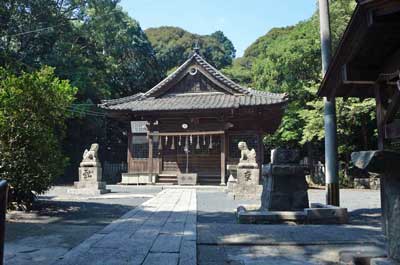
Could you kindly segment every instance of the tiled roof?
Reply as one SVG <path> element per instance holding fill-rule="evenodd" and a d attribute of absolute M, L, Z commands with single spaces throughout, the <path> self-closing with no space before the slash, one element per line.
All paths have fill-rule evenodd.
<path fill-rule="evenodd" d="M 151 89 L 144 94 L 150 97 L 159 91 L 172 81 L 176 77 L 190 65 L 192 61 L 196 61 L 200 65 L 210 74 L 219 81 L 234 91 L 238 93 L 248 93 L 248 89 L 245 88 L 237 84 L 224 75 L 216 69 L 205 60 L 197 53 L 195 52 L 191 57 L 172 73 Z"/>
<path fill-rule="evenodd" d="M 194 53 L 190 58 L 177 69 L 167 77 L 151 89 L 145 93 L 139 93 L 131 96 L 118 99 L 102 101 L 99 107 L 110 110 L 127 110 L 135 112 L 165 111 L 182 110 L 187 110 L 224 109 L 228 109 L 252 106 L 261 106 L 286 103 L 287 99 L 286 94 L 280 94 L 258 91 L 240 86 L 221 73 L 207 62 L 198 54 Z M 209 74 L 229 90 L 227 93 L 219 92 L 186 93 L 178 94 L 173 94 L 167 95 L 162 93 L 164 88 L 180 74 L 194 63 L 200 65 L 202 69 Z M 159 97 L 160 93 L 163 96 Z"/>
<path fill-rule="evenodd" d="M 286 98 L 281 94 L 273 94 L 265 92 L 260 92 L 254 93 L 250 92 L 250 94 L 236 95 L 232 95 L 221 93 L 206 93 L 190 94 L 174 95 L 158 98 L 143 98 L 138 100 L 122 102 L 118 104 L 103 103 L 102 107 L 106 109 L 115 110 L 128 110 L 136 112 L 159 111 L 188 110 L 192 110 L 196 109 L 200 110 L 211 109 L 232 109 L 251 106 L 259 106 L 286 103 Z"/>

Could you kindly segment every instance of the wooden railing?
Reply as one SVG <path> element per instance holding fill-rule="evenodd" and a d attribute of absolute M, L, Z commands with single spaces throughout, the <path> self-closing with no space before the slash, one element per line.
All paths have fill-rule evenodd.
<path fill-rule="evenodd" d="M 103 166 L 103 177 L 104 177 L 103 181 L 105 181 L 109 184 L 117 183 L 121 181 L 121 173 L 124 173 L 128 171 L 128 167 L 126 163 L 109 163 L 106 161 Z"/>

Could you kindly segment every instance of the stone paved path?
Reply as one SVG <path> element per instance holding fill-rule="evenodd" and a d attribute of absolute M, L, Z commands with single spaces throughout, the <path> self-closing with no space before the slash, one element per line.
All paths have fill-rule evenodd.
<path fill-rule="evenodd" d="M 197 205 L 195 189 L 168 189 L 162 191 L 155 197 L 147 201 L 140 206 L 129 212 L 86 240 L 70 251 L 53 265 L 78 265 L 82 264 L 89 265 L 133 265 L 137 264 L 150 265 L 162 264 L 167 265 L 196 265 L 196 236 Z"/>

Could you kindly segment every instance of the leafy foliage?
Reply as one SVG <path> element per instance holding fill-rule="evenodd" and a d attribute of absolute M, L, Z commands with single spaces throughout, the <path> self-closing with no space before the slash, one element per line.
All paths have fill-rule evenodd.
<path fill-rule="evenodd" d="M 194 34 L 177 27 L 165 27 L 150 28 L 145 31 L 149 39 L 155 50 L 157 59 L 164 72 L 169 72 L 183 63 L 192 53 L 195 42 L 198 41 L 200 52 L 205 59 L 217 68 L 222 68 L 231 64 L 236 52 L 232 42 L 224 35 L 222 31 L 217 31 L 209 35 L 202 35 Z"/>
<path fill-rule="evenodd" d="M 324 134 L 323 111 L 323 100 L 315 96 L 321 81 L 321 64 L 319 26 L 319 17 L 317 11 L 311 18 L 290 27 L 273 29 L 246 49 L 244 56 L 235 60 L 232 67 L 223 70 L 234 79 L 257 89 L 288 94 L 290 101 L 280 127 L 274 135 L 270 135 L 265 138 L 267 145 L 273 147 L 278 146 L 301 147 L 312 157 L 319 160 L 323 160 L 323 144 Z M 375 123 L 374 102 L 369 100 L 350 99 L 346 100 L 337 99 L 337 119 L 339 151 L 340 159 L 346 164 L 352 151 L 373 148 L 375 144 Z M 332 37 L 334 50 L 336 48 L 350 18 L 355 6 L 354 1 L 340 0 L 330 0 Z"/>
<path fill-rule="evenodd" d="M 72 180 L 77 174 L 76 169 L 81 158 L 82 151 L 94 142 L 98 142 L 101 147 L 100 151 L 103 155 L 102 159 L 115 158 L 107 155 L 114 152 L 103 152 L 112 147 L 119 148 L 127 142 L 121 143 L 123 129 L 121 125 L 111 131 L 106 131 L 108 126 L 113 126 L 95 106 L 102 99 L 126 96 L 142 91 L 156 84 L 162 78 L 162 72 L 158 65 L 153 48 L 141 28 L 138 22 L 128 16 L 118 5 L 118 0 L 87 0 L 83 1 L 69 0 L 58 1 L 50 0 L 37 0 L 33 1 L 19 0 L 0 1 L 0 63 L 18 75 L 21 71 L 33 72 L 46 65 L 54 67 L 54 73 L 61 79 L 68 79 L 72 85 L 78 88 L 75 105 L 67 110 L 75 114 L 67 120 L 66 138 L 61 148 L 70 159 L 70 163 L 65 173 L 65 179 Z M 120 157 L 124 156 L 124 152 L 120 152 Z"/>
<path fill-rule="evenodd" d="M 68 1 L 41 0 L 35 1 L 6 1 L 0 2 L 0 16 L 2 20 L 0 24 L 0 34 L 5 37 L 0 39 L 0 63 L 16 69 L 34 70 L 44 65 L 54 66 L 56 74 L 61 78 L 71 80 L 71 84 L 79 88 L 78 99 L 96 102 L 104 98 L 126 96 L 147 88 L 160 80 L 161 74 L 151 44 L 137 22 L 131 18 L 117 5 L 118 1 L 112 0 Z"/>
<path fill-rule="evenodd" d="M 60 150 L 60 139 L 64 136 L 65 122 L 67 115 L 67 109 L 73 101 L 76 90 L 66 81 L 56 78 L 52 68 L 45 67 L 38 71 L 31 73 L 22 73 L 19 77 L 0 67 L 0 177 L 9 181 L 11 188 L 11 200 L 19 205 L 24 204 L 29 206 L 32 202 L 36 193 L 42 193 L 48 189 L 55 177 L 62 174 L 67 161 Z"/>

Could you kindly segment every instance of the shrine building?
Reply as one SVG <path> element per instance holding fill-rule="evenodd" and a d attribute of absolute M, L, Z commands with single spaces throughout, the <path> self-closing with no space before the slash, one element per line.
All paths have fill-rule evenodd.
<path fill-rule="evenodd" d="M 192 56 L 171 74 L 147 92 L 112 100 L 105 100 L 98 106 L 104 109 L 109 117 L 125 121 L 129 125 L 127 158 L 128 172 L 124 174 L 122 183 L 176 183 L 179 173 L 197 173 L 198 184 L 225 184 L 227 178 L 226 165 L 237 164 L 240 158 L 239 141 L 245 141 L 250 149 L 254 148 L 257 154 L 257 161 L 261 168 L 264 158 L 264 146 L 262 142 L 263 135 L 275 132 L 280 124 L 287 101 L 286 95 L 254 90 L 237 84 L 225 76 L 211 65 L 195 50 Z"/>

